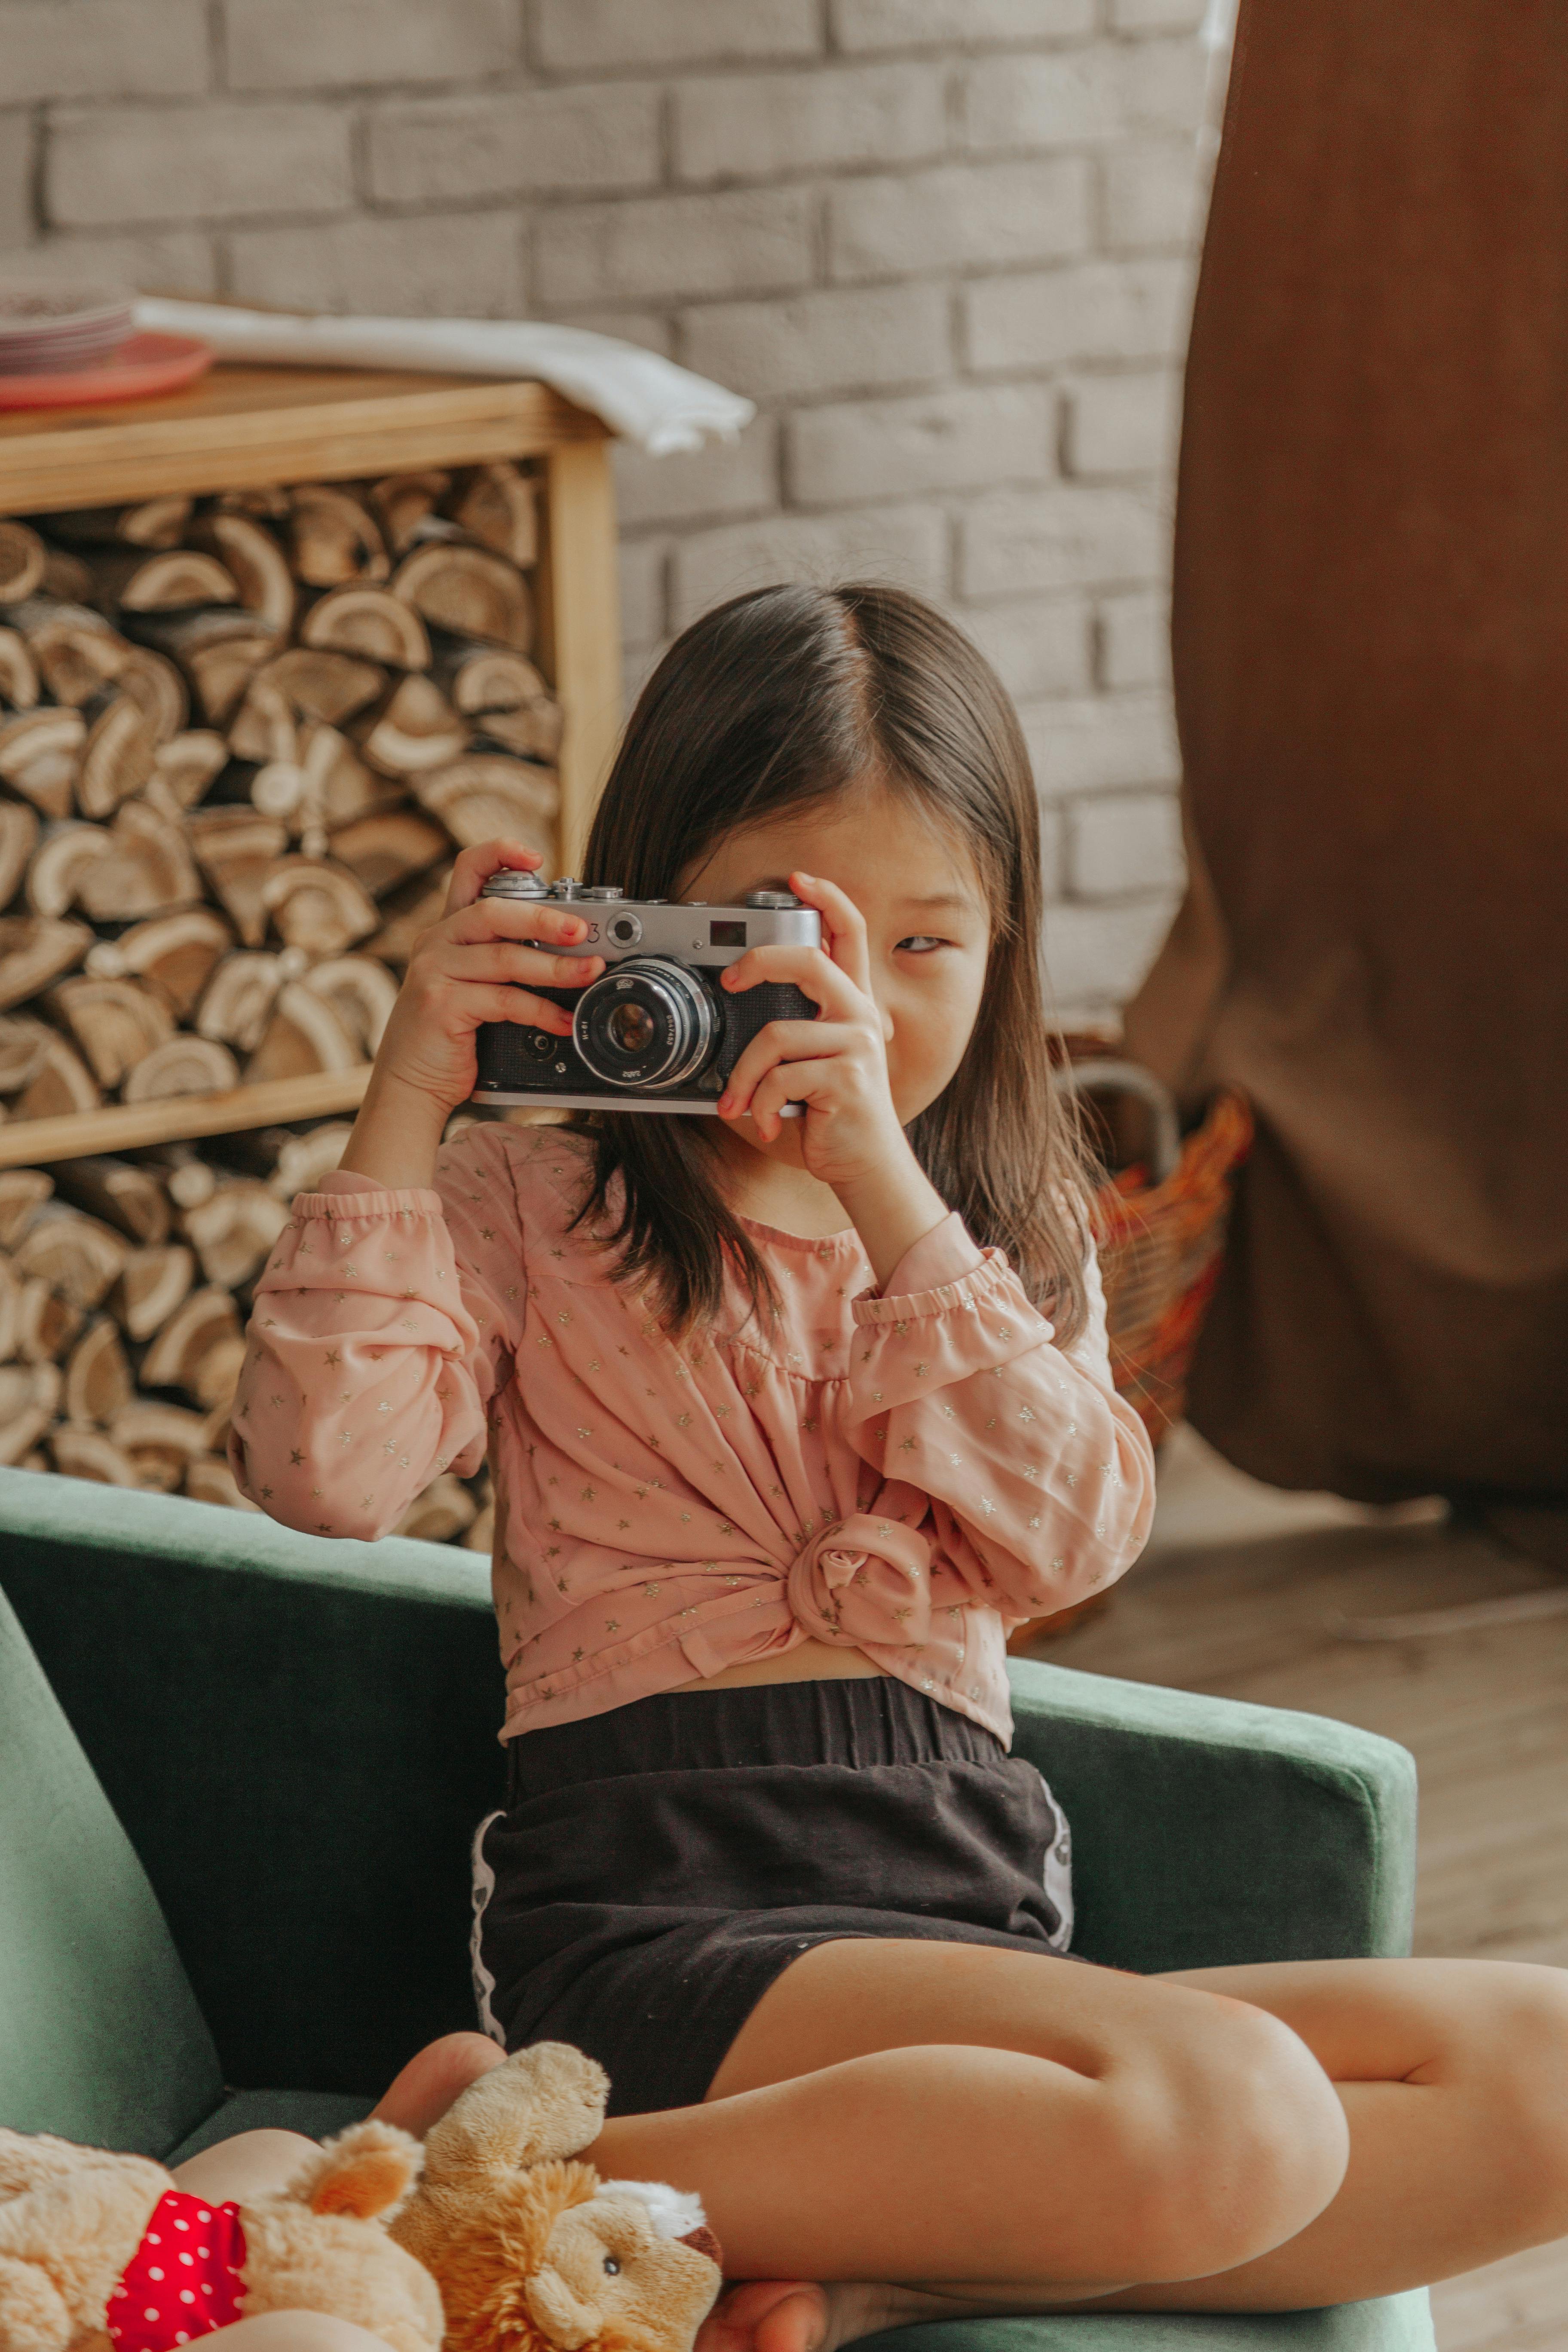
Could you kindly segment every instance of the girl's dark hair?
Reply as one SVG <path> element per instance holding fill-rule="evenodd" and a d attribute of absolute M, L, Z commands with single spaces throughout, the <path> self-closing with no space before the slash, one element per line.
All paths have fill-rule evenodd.
<path fill-rule="evenodd" d="M 919 1163 L 980 1244 L 1001 1247 L 1064 1343 L 1083 1327 L 1088 1225 L 1077 1121 L 1052 1081 L 1039 949 L 1042 906 L 1038 809 L 1022 731 L 1002 684 L 974 646 L 936 610 L 897 588 L 854 584 L 831 589 L 782 584 L 736 598 L 700 618 L 672 645 L 640 694 L 598 806 L 584 856 L 584 881 L 619 885 L 630 898 L 678 896 L 679 878 L 734 830 L 870 785 L 908 800 L 969 850 L 987 897 L 993 932 L 982 1003 L 964 1057 L 946 1089 L 906 1129 Z M 674 1337 L 719 1315 L 725 1254 L 742 1275 L 754 1312 L 775 1303 L 765 1269 L 721 1192 L 718 1140 L 709 1119 L 594 1111 L 569 1121 L 594 1139 L 593 1186 L 579 1213 L 618 1252 L 617 1278 L 646 1281 L 655 1312 Z M 619 1175 L 625 1195 L 613 1210 L 612 1181 Z"/>

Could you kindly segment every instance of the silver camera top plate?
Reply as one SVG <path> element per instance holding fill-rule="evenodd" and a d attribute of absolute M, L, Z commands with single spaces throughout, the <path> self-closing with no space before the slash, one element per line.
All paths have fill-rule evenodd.
<path fill-rule="evenodd" d="M 766 944 L 818 946 L 821 940 L 820 916 L 786 891 L 760 888 L 735 904 L 653 899 L 625 900 L 617 888 L 584 887 L 569 876 L 544 886 L 535 873 L 522 869 L 500 869 L 487 881 L 480 895 L 541 904 L 569 904 L 588 928 L 582 941 L 549 943 L 552 954 L 602 956 L 609 962 L 629 955 L 663 955 L 680 962 L 721 967 L 736 961 L 752 947 Z"/>

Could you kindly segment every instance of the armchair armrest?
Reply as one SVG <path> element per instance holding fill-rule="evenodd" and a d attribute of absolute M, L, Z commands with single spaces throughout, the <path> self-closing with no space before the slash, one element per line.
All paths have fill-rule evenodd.
<path fill-rule="evenodd" d="M 1091 1958 L 1142 1972 L 1267 1960 L 1403 1954 L 1409 1949 L 1415 1872 L 1415 1770 L 1411 1756 L 1394 1742 L 1334 1720 L 1093 1675 L 1030 1661 L 1011 1661 L 1016 1749 L 1045 1774 L 1072 1825 L 1077 1922 L 1073 1948 Z"/>

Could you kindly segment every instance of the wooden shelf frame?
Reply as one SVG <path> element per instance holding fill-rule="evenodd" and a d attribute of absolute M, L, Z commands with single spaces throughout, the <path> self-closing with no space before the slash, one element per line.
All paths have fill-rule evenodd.
<path fill-rule="evenodd" d="M 535 460 L 543 478 L 541 555 L 534 573 L 539 660 L 566 715 L 560 760 L 560 869 L 576 871 L 620 728 L 622 691 L 616 521 L 607 427 L 541 383 L 390 371 L 222 364 L 184 391 L 149 402 L 0 415 L 0 515 L 29 516 L 174 493 L 213 494 L 224 490 L 516 459 Z M 358 1108 L 369 1066 L 142 1105 L 118 1105 L 76 1117 L 0 1124 L 0 1170 L 339 1114 Z"/>
<path fill-rule="evenodd" d="M 0 1170 L 122 1151 L 351 1112 L 358 1109 L 373 1066 L 365 1064 L 348 1071 L 314 1073 L 294 1078 L 258 1083 L 208 1095 L 169 1097 L 147 1103 L 110 1105 L 93 1112 L 0 1124 Z"/>

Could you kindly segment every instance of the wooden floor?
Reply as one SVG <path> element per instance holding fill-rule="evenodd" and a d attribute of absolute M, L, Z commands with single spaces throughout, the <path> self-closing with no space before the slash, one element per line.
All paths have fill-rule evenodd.
<path fill-rule="evenodd" d="M 1558 1580 L 1484 1537 L 1451 1528 L 1438 1505 L 1379 1514 L 1324 1497 L 1282 1496 L 1239 1476 L 1187 1432 L 1178 1432 L 1163 1459 L 1160 1509 L 1152 1549 L 1107 1612 L 1041 1654 L 1058 1664 L 1336 1717 L 1401 1740 L 1418 1759 L 1422 1807 L 1416 1951 L 1568 1962 L 1568 1616 L 1443 1637 L 1373 1643 L 1347 1642 L 1330 1630 L 1336 1612 L 1361 1618 L 1436 1608 L 1552 1586 Z M 1568 2344 L 1568 2242 L 1447 2284 L 1433 2295 L 1441 2352 L 1561 2352 Z"/>

